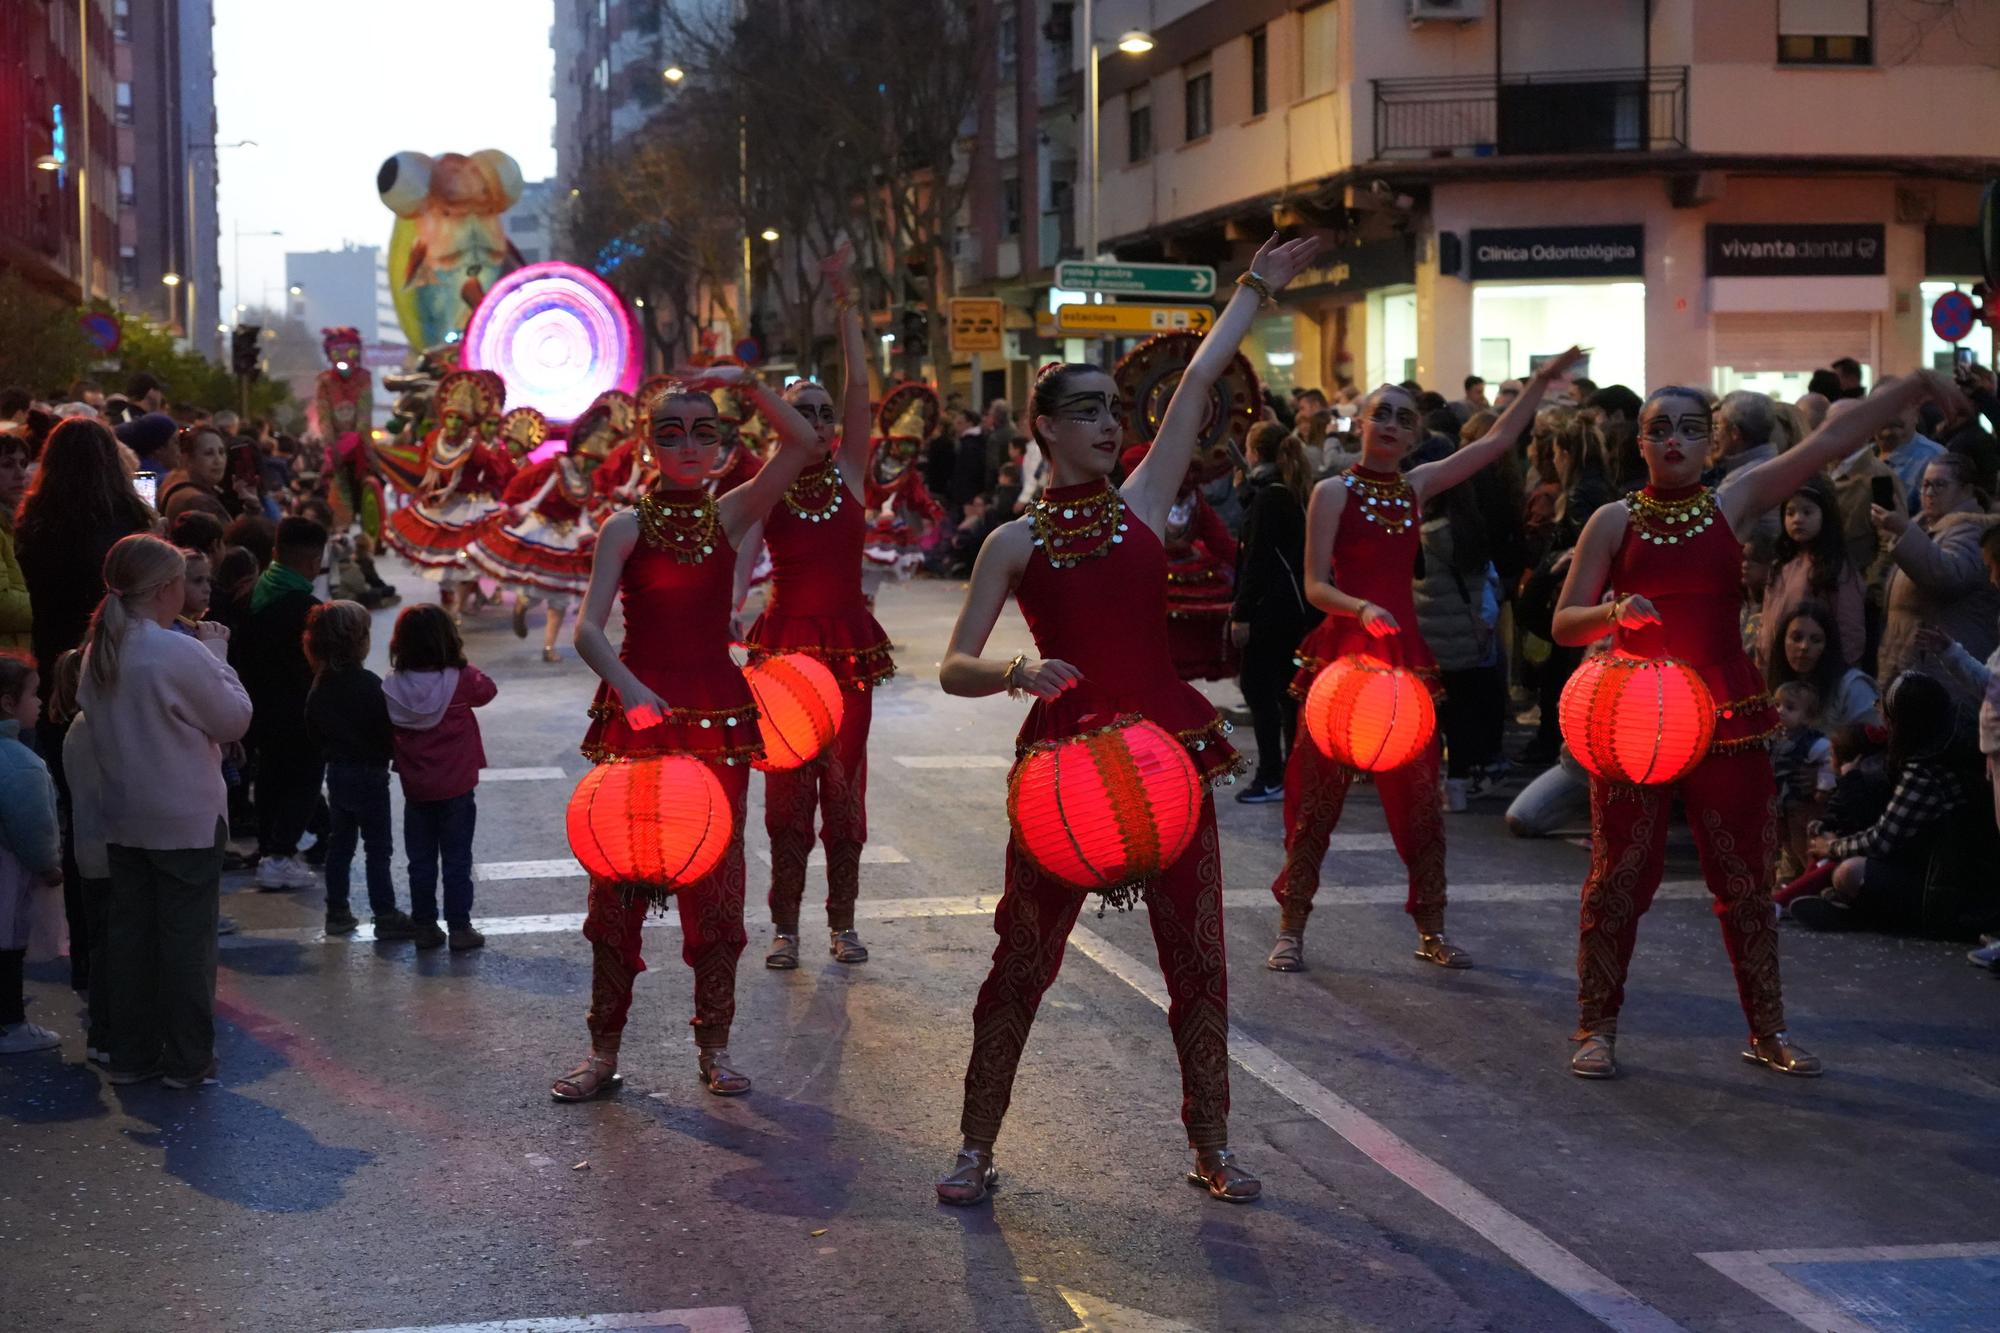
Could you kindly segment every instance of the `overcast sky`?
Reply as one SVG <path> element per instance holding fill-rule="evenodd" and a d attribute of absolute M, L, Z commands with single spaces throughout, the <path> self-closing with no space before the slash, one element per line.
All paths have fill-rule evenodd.
<path fill-rule="evenodd" d="M 347 241 L 386 247 L 393 217 L 376 196 L 373 177 L 383 159 L 402 149 L 436 154 L 498 148 L 515 156 L 527 181 L 554 174 L 551 26 L 552 0 L 215 0 L 214 43 L 219 144 L 254 138 L 258 146 L 220 151 L 220 257 L 225 317 L 239 300 L 255 305 L 283 299 L 285 251 L 332 249 Z M 241 227 L 241 290 L 236 294 L 237 229 Z M 282 237 L 252 237 L 276 229 Z"/>

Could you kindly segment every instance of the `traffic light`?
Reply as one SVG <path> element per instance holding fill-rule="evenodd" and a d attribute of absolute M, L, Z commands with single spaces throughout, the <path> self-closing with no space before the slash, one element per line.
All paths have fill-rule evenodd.
<path fill-rule="evenodd" d="M 261 326 L 253 324 L 239 324 L 234 330 L 232 336 L 232 370 L 240 379 L 253 380 L 259 377 L 260 346 L 259 341 L 262 331 Z"/>
<path fill-rule="evenodd" d="M 905 354 L 920 357 L 928 353 L 928 318 L 922 310 L 907 307 L 902 311 L 898 341 L 900 351 Z"/>

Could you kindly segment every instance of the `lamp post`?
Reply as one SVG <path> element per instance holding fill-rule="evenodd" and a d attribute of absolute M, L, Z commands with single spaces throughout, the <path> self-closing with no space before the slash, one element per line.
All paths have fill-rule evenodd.
<path fill-rule="evenodd" d="M 183 263 L 186 287 L 183 324 L 191 349 L 194 345 L 198 281 L 198 268 L 193 253 L 195 245 L 196 223 L 194 180 L 194 164 L 196 155 L 203 152 L 214 154 L 221 150 L 257 146 L 256 140 L 247 139 L 228 143 L 211 142 L 189 145 L 184 166 L 184 191 L 187 225 Z"/>
<path fill-rule="evenodd" d="M 240 221 L 234 224 L 234 258 L 232 282 L 232 290 L 239 300 L 235 308 L 240 314 L 245 308 L 242 300 L 241 273 L 241 240 L 246 236 L 253 238 L 283 236 L 283 231 L 276 230 L 244 232 L 241 228 Z"/>
<path fill-rule="evenodd" d="M 1099 246 L 1099 202 L 1101 123 L 1099 104 L 1100 43 L 1094 28 L 1095 0 L 1082 0 L 1082 26 L 1088 47 L 1085 96 L 1087 121 L 1086 144 L 1088 156 L 1087 177 L 1087 205 L 1083 254 L 1085 260 L 1097 259 Z M 1116 44 L 1118 50 L 1129 55 L 1139 55 L 1151 50 L 1154 44 L 1150 35 L 1141 30 L 1130 30 L 1121 35 Z"/>

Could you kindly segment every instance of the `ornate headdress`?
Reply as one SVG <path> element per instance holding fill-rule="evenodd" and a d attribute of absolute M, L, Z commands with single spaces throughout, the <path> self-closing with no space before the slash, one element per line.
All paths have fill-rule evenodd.
<path fill-rule="evenodd" d="M 496 371 L 482 368 L 474 372 L 487 382 L 492 396 L 492 403 L 487 413 L 488 417 L 499 418 L 506 401 L 506 385 L 502 376 Z"/>
<path fill-rule="evenodd" d="M 470 423 L 475 423 L 497 410 L 493 387 L 481 372 L 457 370 L 447 374 L 439 381 L 435 398 L 435 417 L 440 420 L 448 413 L 456 412 Z"/>
<path fill-rule="evenodd" d="M 546 418 L 540 411 L 532 407 L 524 406 L 509 410 L 501 419 L 499 433 L 510 454 L 518 460 L 531 453 L 546 440 L 549 428 Z"/>
<path fill-rule="evenodd" d="M 1147 444 L 1156 437 L 1174 391 L 1201 342 L 1202 334 L 1174 331 L 1149 338 L 1120 359 L 1113 374 L 1123 401 L 1127 444 Z M 1235 465 L 1250 428 L 1257 420 L 1262 400 L 1260 384 L 1247 359 L 1239 352 L 1211 389 L 1187 479 L 1199 485 L 1228 474 Z"/>
<path fill-rule="evenodd" d="M 636 397 L 638 421 L 649 422 L 654 408 L 661 399 L 682 387 L 682 382 L 673 376 L 664 374 L 649 377 L 640 384 Z"/>
<path fill-rule="evenodd" d="M 322 345 L 323 351 L 329 361 L 344 359 L 337 356 L 335 348 L 354 347 L 356 355 L 345 359 L 357 360 L 363 339 L 356 328 L 347 326 L 322 328 Z"/>
<path fill-rule="evenodd" d="M 599 395 L 570 425 L 567 436 L 570 451 L 601 458 L 620 441 L 635 436 L 638 408 L 633 396 L 618 390 L 609 390 Z"/>
<path fill-rule="evenodd" d="M 937 394 L 928 384 L 907 381 L 892 388 L 884 395 L 877 413 L 877 427 L 886 438 L 928 439 L 935 430 L 942 414 L 941 404 Z"/>

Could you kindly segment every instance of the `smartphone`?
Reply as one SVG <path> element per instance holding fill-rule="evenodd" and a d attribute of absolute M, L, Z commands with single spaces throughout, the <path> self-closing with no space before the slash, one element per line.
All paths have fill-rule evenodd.
<path fill-rule="evenodd" d="M 1871 500 L 1875 506 L 1888 510 L 1896 509 L 1894 478 L 1890 476 L 1878 476 L 1871 479 Z"/>
<path fill-rule="evenodd" d="M 133 477 L 133 485 L 140 499 L 150 508 L 157 508 L 157 477 L 152 474 L 139 474 Z"/>
<path fill-rule="evenodd" d="M 1973 348 L 1963 345 L 1954 347 L 1954 360 L 1956 366 L 1965 367 L 1976 365 L 1976 357 Z"/>

